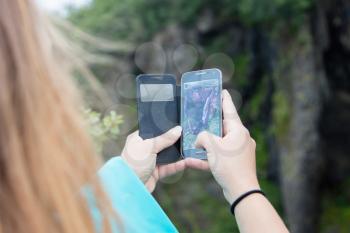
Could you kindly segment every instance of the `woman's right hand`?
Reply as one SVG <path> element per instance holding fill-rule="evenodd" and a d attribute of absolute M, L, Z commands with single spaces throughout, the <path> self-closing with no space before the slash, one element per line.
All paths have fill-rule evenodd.
<path fill-rule="evenodd" d="M 223 98 L 222 102 L 223 110 L 223 138 L 216 136 L 205 131 L 200 133 L 197 138 L 196 147 L 200 147 L 206 149 L 210 169 L 218 183 L 223 188 L 224 196 L 231 205 L 234 200 L 242 194 L 253 189 L 260 189 L 256 173 L 256 167 L 255 152 L 256 146 L 255 141 L 251 138 L 248 130 L 243 125 L 239 117 L 230 95 L 227 90 L 222 91 Z"/>

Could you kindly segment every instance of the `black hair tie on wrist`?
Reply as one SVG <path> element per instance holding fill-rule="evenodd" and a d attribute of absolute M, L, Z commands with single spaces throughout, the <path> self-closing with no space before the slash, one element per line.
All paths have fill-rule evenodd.
<path fill-rule="evenodd" d="M 243 199 L 252 194 L 256 193 L 263 194 L 261 195 L 266 196 L 264 192 L 261 190 L 253 190 L 249 191 L 243 194 L 236 199 L 231 206 L 231 212 L 234 216 L 235 215 L 234 212 L 235 208 Z"/>

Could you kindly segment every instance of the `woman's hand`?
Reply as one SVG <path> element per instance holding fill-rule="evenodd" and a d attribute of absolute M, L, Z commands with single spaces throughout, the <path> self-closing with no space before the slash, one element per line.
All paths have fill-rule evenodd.
<path fill-rule="evenodd" d="M 157 153 L 170 146 L 174 144 L 178 140 L 181 135 L 182 128 L 180 126 L 176 126 L 165 133 L 157 137 L 143 140 L 139 135 L 139 132 L 137 131 L 131 134 L 127 138 L 126 143 L 121 155 L 124 160 L 133 170 L 142 181 L 146 184 L 149 180 L 156 167 L 156 161 Z M 180 166 L 176 165 L 176 167 L 183 170 L 181 163 Z"/>
<path fill-rule="evenodd" d="M 196 169 L 205 170 L 209 169 L 207 162 L 190 158 L 173 163 L 164 165 L 156 165 L 156 159 L 157 153 L 174 144 L 180 136 L 182 130 L 180 126 L 178 126 L 155 138 L 147 139 L 145 140 L 140 137 L 138 131 L 135 132 L 128 136 L 126 143 L 121 155 L 124 160 L 133 170 L 146 186 L 149 191 L 153 192 L 157 182 L 161 179 L 175 174 L 183 170 L 188 167 Z"/>
<path fill-rule="evenodd" d="M 255 154 L 256 143 L 250 136 L 249 132 L 243 125 L 238 115 L 230 95 L 227 90 L 223 90 L 223 123 L 224 135 L 222 138 L 204 131 L 197 136 L 196 146 L 203 148 L 207 151 L 207 155 L 210 169 L 218 183 L 223 189 L 225 197 L 230 204 L 240 195 L 253 189 L 259 189 L 259 186 L 256 173 Z"/>

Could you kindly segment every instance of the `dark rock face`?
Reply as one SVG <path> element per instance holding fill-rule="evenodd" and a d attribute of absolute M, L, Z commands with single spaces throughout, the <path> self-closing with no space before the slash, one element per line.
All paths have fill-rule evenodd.
<path fill-rule="evenodd" d="M 319 4 L 319 17 L 323 17 L 324 24 L 319 26 L 319 28 L 324 28 L 325 35 L 328 39 L 321 49 L 323 65 L 324 65 L 327 79 L 327 95 L 325 99 L 323 111 L 321 115 L 320 130 L 322 141 L 322 145 L 323 152 L 327 159 L 326 179 L 329 182 L 328 185 L 334 185 L 350 176 L 350 161 L 349 157 L 350 149 L 350 126 L 349 122 L 350 116 L 350 25 L 350 1 L 336 0 L 338 1 L 324 1 Z"/>
<path fill-rule="evenodd" d="M 340 0 L 338 1 L 317 1 L 313 12 L 310 16 L 311 30 L 302 33 L 312 36 L 310 43 L 312 48 L 294 47 L 295 53 L 288 71 L 290 80 L 281 80 L 282 84 L 289 87 L 286 92 L 291 111 L 290 122 L 286 135 L 278 142 L 281 172 L 280 176 L 285 208 L 291 232 L 301 233 L 318 232 L 317 224 L 320 213 L 320 201 L 322 197 L 322 192 L 330 189 L 350 176 L 350 127 L 348 123 L 350 118 L 350 36 L 349 32 L 350 14 L 350 2 Z"/>
<path fill-rule="evenodd" d="M 282 76 L 278 78 L 278 86 L 283 89 L 288 103 L 290 116 L 287 128 L 283 135 L 276 135 L 278 143 L 280 162 L 280 178 L 283 197 L 283 202 L 291 232 L 316 232 L 316 225 L 319 206 L 318 189 L 319 189 L 320 173 L 322 169 L 323 158 L 320 154 L 320 141 L 318 129 L 318 125 L 321 107 L 320 84 L 320 79 L 316 70 L 316 62 L 314 58 L 314 48 L 310 46 L 312 38 L 306 26 L 299 33 L 303 38 L 304 42 L 308 40 L 308 43 L 299 43 L 298 39 L 290 41 L 287 46 L 290 52 L 288 55 L 284 54 L 291 62 L 286 66 Z"/>

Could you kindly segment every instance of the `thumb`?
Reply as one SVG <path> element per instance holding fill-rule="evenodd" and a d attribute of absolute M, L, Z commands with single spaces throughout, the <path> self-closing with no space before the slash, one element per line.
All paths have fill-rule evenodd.
<path fill-rule="evenodd" d="M 146 139 L 149 140 L 153 140 L 154 145 L 153 149 L 153 153 L 155 153 L 155 154 L 172 145 L 178 140 L 181 135 L 182 130 L 181 126 L 176 126 L 163 134 L 152 139 Z"/>
<path fill-rule="evenodd" d="M 212 152 L 214 149 L 214 147 L 217 143 L 219 139 L 220 141 L 220 137 L 217 136 L 206 131 L 202 131 L 197 137 L 195 144 L 195 147 L 199 148 L 203 148 L 208 152 Z"/>

